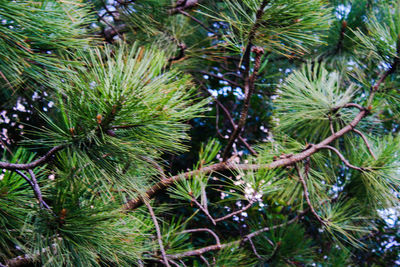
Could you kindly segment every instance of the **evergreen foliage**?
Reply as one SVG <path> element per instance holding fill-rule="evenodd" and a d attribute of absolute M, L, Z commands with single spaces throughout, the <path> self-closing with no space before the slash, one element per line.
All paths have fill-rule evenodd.
<path fill-rule="evenodd" d="M 400 264 L 399 200 L 400 194 L 399 163 L 399 103 L 400 1 L 337 0 L 217 0 L 156 1 L 134 0 L 20 0 L 16 1 L 0 1 L 0 84 L 2 103 L 0 114 L 2 155 L 0 181 L 0 266 L 395 266 Z"/>

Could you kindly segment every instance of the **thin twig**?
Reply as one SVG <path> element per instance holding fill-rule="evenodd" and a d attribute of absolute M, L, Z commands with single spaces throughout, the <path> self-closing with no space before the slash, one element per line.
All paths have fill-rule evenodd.
<path fill-rule="evenodd" d="M 207 252 L 212 251 L 219 250 L 237 244 L 241 244 L 241 243 L 249 241 L 249 239 L 254 237 L 262 233 L 273 230 L 278 228 L 283 227 L 295 222 L 298 218 L 304 214 L 302 213 L 299 214 L 292 219 L 284 223 L 277 225 L 260 229 L 254 232 L 244 236 L 243 238 L 238 240 L 227 243 L 221 244 L 220 246 L 216 245 L 213 245 L 193 250 L 175 254 L 167 256 L 172 259 L 176 259 L 193 256 L 199 256 Z"/>
<path fill-rule="evenodd" d="M 244 102 L 239 121 L 230 138 L 225 148 L 223 153 L 223 157 L 224 161 L 227 160 L 230 154 L 230 151 L 234 143 L 243 129 L 245 125 L 247 119 L 248 111 L 250 107 L 250 102 L 254 89 L 255 80 L 258 74 L 259 69 L 261 64 L 261 57 L 264 52 L 263 48 L 259 47 L 255 47 L 251 50 L 255 53 L 255 59 L 254 70 L 251 76 L 246 75 L 244 82 L 245 96 Z"/>
<path fill-rule="evenodd" d="M 147 207 L 149 211 L 153 221 L 154 225 L 156 229 L 157 237 L 164 263 L 166 266 L 170 267 L 163 244 L 162 239 L 161 231 L 156 217 L 154 213 L 154 211 L 150 204 L 146 201 L 148 200 L 144 200 L 144 203 Z"/>
<path fill-rule="evenodd" d="M 387 71 L 386 71 L 382 74 L 381 75 L 379 79 L 374 86 L 371 87 L 371 91 L 368 99 L 367 106 L 370 106 L 372 103 L 373 98 L 375 94 L 378 90 L 380 86 L 388 76 L 394 73 L 398 67 L 400 60 L 399 58 L 400 54 L 400 38 L 397 39 L 396 48 L 396 52 L 397 56 L 395 57 L 393 62 Z"/>
<path fill-rule="evenodd" d="M 253 242 L 251 238 L 248 239 L 248 240 L 252 248 L 253 252 L 256 256 L 257 258 L 261 259 L 261 257 L 258 253 Z"/>
<path fill-rule="evenodd" d="M 360 110 L 361 111 L 366 109 L 362 106 L 358 104 L 354 103 L 349 103 L 345 104 L 342 108 L 356 108 Z"/>
<path fill-rule="evenodd" d="M 361 136 L 361 137 L 365 143 L 365 144 L 367 147 L 367 148 L 374 159 L 374 160 L 378 160 L 377 159 L 371 148 L 371 147 L 365 135 L 360 131 L 356 129 L 353 129 L 354 132 Z"/>
<path fill-rule="evenodd" d="M 43 199 L 41 191 L 35 175 L 34 173 L 30 168 L 28 171 L 31 177 L 31 181 L 32 181 L 34 187 L 33 188 L 34 191 L 36 196 L 39 201 L 40 205 L 44 207 L 46 209 L 51 210 L 51 209 Z"/>
<path fill-rule="evenodd" d="M 208 202 L 205 186 L 202 182 L 201 185 L 201 204 L 205 209 L 208 213 Z"/>
<path fill-rule="evenodd" d="M 213 95 L 207 90 L 203 84 L 202 85 L 202 89 L 210 95 L 221 109 L 223 110 L 226 116 L 230 122 L 233 128 L 234 129 L 238 128 L 237 127 L 230 113 L 224 105 Z M 245 146 L 250 152 L 253 155 L 258 155 L 258 154 L 247 142 L 243 137 L 239 134 L 238 138 Z"/>
<path fill-rule="evenodd" d="M 192 200 L 203 212 L 210 220 L 215 226 L 216 224 L 216 223 L 213 217 L 209 214 L 208 210 L 203 207 L 195 198 L 192 198 Z"/>
<path fill-rule="evenodd" d="M 199 255 L 200 259 L 208 266 L 206 267 L 210 267 L 210 265 L 206 258 L 202 255 Z"/>
<path fill-rule="evenodd" d="M 0 168 L 4 169 L 13 170 L 27 170 L 32 169 L 40 165 L 47 163 L 51 158 L 54 154 L 65 147 L 65 145 L 59 145 L 49 150 L 45 155 L 38 159 L 30 163 L 22 164 L 4 162 L 0 162 Z"/>
<path fill-rule="evenodd" d="M 21 171 L 19 170 L 14 170 L 14 171 L 27 181 L 29 185 L 30 185 L 34 192 L 35 196 L 39 203 L 39 206 L 48 210 L 52 210 L 51 209 L 48 205 L 43 199 L 41 191 L 36 179 L 35 175 L 32 170 L 29 170 L 29 175 L 30 173 L 31 178 L 30 178 Z"/>
<path fill-rule="evenodd" d="M 335 132 L 333 127 L 333 123 L 332 118 L 329 114 L 328 119 L 329 117 L 329 121 L 331 133 L 332 134 L 336 133 Z"/>
<path fill-rule="evenodd" d="M 325 221 L 317 214 L 313 206 L 309 197 L 309 193 L 308 189 L 307 184 L 298 165 L 299 164 L 295 164 L 295 167 L 299 177 L 299 179 L 303 187 L 304 196 L 312 214 L 314 215 L 321 224 L 325 225 Z"/>
<path fill-rule="evenodd" d="M 333 147 L 328 145 L 325 145 L 320 148 L 322 149 L 327 149 L 331 150 L 336 153 L 343 163 L 348 167 L 362 172 L 365 171 L 365 168 L 355 166 L 349 163 L 347 159 L 340 153 L 340 151 Z"/>
<path fill-rule="evenodd" d="M 211 234 L 215 239 L 216 243 L 216 245 L 221 245 L 219 237 L 217 236 L 215 232 L 207 228 L 200 228 L 196 229 L 190 229 L 179 232 L 181 233 L 185 233 L 202 232 L 207 232 Z"/>

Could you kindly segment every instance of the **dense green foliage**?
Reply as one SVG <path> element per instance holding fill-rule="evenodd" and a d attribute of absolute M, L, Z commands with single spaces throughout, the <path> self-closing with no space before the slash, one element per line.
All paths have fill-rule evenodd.
<path fill-rule="evenodd" d="M 400 264 L 399 200 L 400 196 L 399 160 L 400 142 L 399 131 L 400 1 L 396 0 L 216 0 L 72 0 L 0 1 L 0 72 L 2 172 L 0 176 L 0 266 L 341 266 L 396 266 Z"/>

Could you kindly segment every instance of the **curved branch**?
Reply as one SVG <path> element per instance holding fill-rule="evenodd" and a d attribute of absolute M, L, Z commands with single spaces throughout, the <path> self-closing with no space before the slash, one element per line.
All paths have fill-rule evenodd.
<path fill-rule="evenodd" d="M 366 109 L 362 106 L 358 104 L 354 103 L 349 103 L 345 104 L 342 108 L 356 108 L 360 110 L 361 111 Z"/>
<path fill-rule="evenodd" d="M 325 225 L 325 221 L 317 214 L 313 206 L 309 197 L 309 193 L 307 185 L 305 180 L 299 167 L 298 168 L 298 164 L 295 164 L 295 167 L 297 172 L 299 176 L 299 179 L 303 187 L 304 195 L 304 196 L 309 207 L 311 211 L 311 212 L 317 219 L 321 224 Z"/>
<path fill-rule="evenodd" d="M 348 167 L 362 172 L 365 171 L 365 168 L 355 166 L 349 163 L 347 159 L 340 153 L 340 151 L 333 147 L 328 145 L 324 145 L 326 146 L 321 146 L 322 149 L 327 149 L 331 150 L 336 153 L 342 162 Z"/>
<path fill-rule="evenodd" d="M 353 129 L 354 132 L 361 136 L 361 137 L 365 143 L 365 146 L 366 144 L 368 150 L 374 159 L 374 160 L 378 160 L 377 159 L 371 148 L 371 147 L 365 135 L 360 131 L 356 129 Z"/>
<path fill-rule="evenodd" d="M 366 110 L 362 110 L 347 126 L 336 132 L 319 143 L 315 145 L 310 145 L 303 151 L 285 158 L 277 160 L 267 164 L 236 164 L 230 161 L 222 162 L 218 163 L 195 170 L 173 176 L 163 180 L 157 183 L 147 190 L 145 194 L 146 198 L 151 198 L 161 192 L 166 188 L 172 185 L 177 181 L 190 178 L 201 173 L 208 174 L 221 171 L 230 170 L 241 169 L 245 171 L 248 170 L 257 170 L 261 168 L 267 169 L 271 169 L 288 166 L 305 159 L 311 156 L 315 153 L 347 133 L 353 130 L 356 126 L 368 113 Z M 123 209 L 128 210 L 136 209 L 144 204 L 141 198 L 137 198 L 129 201 L 123 206 Z"/>
<path fill-rule="evenodd" d="M 203 88 L 204 87 L 205 87 L 202 83 L 202 88 L 202 89 L 210 95 L 221 109 L 223 110 L 226 116 L 230 122 L 233 128 L 234 129 L 238 128 L 237 127 L 231 115 L 225 106 L 211 93 L 206 89 L 208 88 Z M 257 153 L 247 142 L 243 137 L 239 134 L 238 138 L 246 147 L 250 152 L 253 155 L 257 155 Z M 217 110 L 218 112 L 218 109 Z M 217 130 L 218 132 L 218 129 Z"/>
<path fill-rule="evenodd" d="M 209 214 L 208 210 L 204 207 L 194 198 L 192 198 L 192 200 L 200 209 L 201 210 L 203 211 L 213 224 L 214 225 L 216 225 L 216 222 L 213 217 Z"/>
<path fill-rule="evenodd" d="M 49 150 L 45 155 L 38 159 L 30 163 L 22 164 L 4 162 L 0 162 L 0 168 L 10 170 L 27 170 L 32 169 L 43 164 L 47 163 L 55 153 L 59 151 L 65 147 L 65 145 L 59 145 Z"/>
<path fill-rule="evenodd" d="M 173 259 L 177 259 L 192 256 L 199 256 L 207 252 L 212 251 L 220 250 L 221 249 L 226 248 L 235 244 L 240 244 L 248 241 L 252 238 L 258 235 L 267 231 L 273 230 L 290 224 L 295 222 L 299 217 L 303 215 L 303 212 L 292 219 L 284 223 L 270 227 L 265 227 L 243 237 L 242 239 L 219 245 L 213 245 L 193 250 L 175 254 L 171 255 L 167 255 L 167 257 Z"/>
<path fill-rule="evenodd" d="M 166 253 L 163 245 L 161 231 L 156 217 L 154 213 L 153 209 L 149 203 L 145 200 L 144 202 L 147 207 L 149 211 L 156 229 L 158 244 L 159 242 L 160 249 L 163 259 L 165 265 L 169 267 L 170 267 L 168 260 L 167 256 L 166 258 Z"/>
<path fill-rule="evenodd" d="M 185 230 L 179 233 L 185 233 L 202 232 L 207 232 L 211 234 L 215 239 L 216 243 L 216 245 L 221 245 L 219 237 L 215 234 L 215 232 L 207 228 L 200 228 L 196 229 L 191 229 Z"/>

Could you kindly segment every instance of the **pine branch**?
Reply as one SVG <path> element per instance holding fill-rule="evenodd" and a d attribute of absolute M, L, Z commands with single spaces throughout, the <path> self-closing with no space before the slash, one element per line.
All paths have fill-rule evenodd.
<path fill-rule="evenodd" d="M 152 218 L 155 228 L 156 228 L 157 238 L 160 248 L 161 253 L 163 258 L 164 264 L 168 267 L 170 267 L 168 259 L 163 245 L 161 231 L 156 217 L 154 213 L 154 211 L 150 204 L 145 200 L 144 202 L 148 209 Z"/>
<path fill-rule="evenodd" d="M 203 212 L 210 220 L 213 224 L 214 225 L 216 225 L 216 222 L 215 221 L 206 208 L 201 205 L 195 198 L 192 198 L 192 202 L 194 202 Z"/>
<path fill-rule="evenodd" d="M 261 257 L 258 253 L 254 244 L 251 238 L 248 239 L 254 254 L 255 254 L 258 259 L 261 259 Z"/>
<path fill-rule="evenodd" d="M 325 145 L 320 148 L 327 149 L 331 150 L 336 153 L 342 162 L 348 167 L 352 169 L 354 169 L 362 172 L 366 170 L 365 168 L 355 166 L 349 163 L 347 159 L 335 148 L 331 146 Z"/>
<path fill-rule="evenodd" d="M 313 206 L 309 197 L 309 193 L 308 189 L 307 184 L 299 167 L 298 164 L 295 164 L 295 167 L 299 177 L 299 179 L 303 187 L 304 195 L 304 196 L 312 214 L 313 214 L 322 225 L 325 225 L 325 221 L 317 214 Z"/>
<path fill-rule="evenodd" d="M 199 256 L 207 252 L 220 250 L 231 246 L 237 244 L 241 244 L 248 241 L 252 238 L 262 233 L 286 226 L 293 223 L 299 219 L 303 214 L 304 213 L 301 213 L 290 220 L 284 223 L 270 227 L 265 227 L 254 232 L 246 235 L 242 238 L 238 240 L 227 243 L 226 243 L 219 245 L 213 245 L 193 250 L 175 254 L 171 255 L 167 255 L 168 258 L 174 259 L 178 259 L 193 256 Z"/>
<path fill-rule="evenodd" d="M 279 159 L 268 164 L 238 164 L 228 161 L 218 163 L 195 170 L 173 176 L 163 180 L 157 183 L 147 190 L 145 194 L 146 198 L 151 198 L 161 192 L 168 187 L 172 185 L 177 181 L 190 178 L 201 173 L 206 174 L 222 171 L 240 169 L 245 171 L 248 170 L 257 170 L 261 168 L 267 169 L 271 169 L 288 166 L 301 161 L 311 156 L 331 143 L 354 129 L 361 120 L 369 114 L 367 110 L 363 108 L 357 115 L 349 124 L 337 132 L 328 137 L 316 145 L 311 144 L 303 151 L 297 154 L 291 155 L 290 157 Z M 124 210 L 133 210 L 143 205 L 141 198 L 129 200 L 123 207 Z"/>
<path fill-rule="evenodd" d="M 199 258 L 205 263 L 207 267 L 211 267 L 211 266 L 207 260 L 203 255 L 199 255 Z"/>
<path fill-rule="evenodd" d="M 374 160 L 378 160 L 377 159 L 373 151 L 372 150 L 370 145 L 365 135 L 360 131 L 356 129 L 353 129 L 353 131 L 359 135 L 360 135 L 364 142 L 367 147 L 368 150 L 374 159 Z"/>
<path fill-rule="evenodd" d="M 21 164 L 4 162 L 0 162 L 0 168 L 10 170 L 29 170 L 49 162 L 54 154 L 67 146 L 63 145 L 58 145 L 50 150 L 43 156 L 35 161 L 31 162 L 32 163 Z"/>
<path fill-rule="evenodd" d="M 232 146 L 243 129 L 244 125 L 245 125 L 250 105 L 250 101 L 254 90 L 254 85 L 256 77 L 257 77 L 261 62 L 261 57 L 264 52 L 263 48 L 259 47 L 255 47 L 252 49 L 255 54 L 255 59 L 254 70 L 251 77 L 247 78 L 247 74 L 244 82 L 245 94 L 245 98 L 239 121 L 226 146 L 223 153 L 223 157 L 224 161 L 228 159 Z"/>
<path fill-rule="evenodd" d="M 202 232 L 207 232 L 211 234 L 215 239 L 216 243 L 216 245 L 221 245 L 219 237 L 217 236 L 215 232 L 207 228 L 200 228 L 196 229 L 190 229 L 179 232 L 182 234 L 185 233 Z"/>
<path fill-rule="evenodd" d="M 208 93 L 214 100 L 217 104 L 224 112 L 226 116 L 230 122 L 234 130 L 235 129 L 238 128 L 237 127 L 230 113 L 226 107 L 211 93 L 206 89 L 208 88 L 203 88 L 204 86 L 205 85 L 201 84 L 204 91 Z M 239 133 L 238 139 L 246 146 L 246 148 L 249 150 L 252 155 L 257 155 L 257 153 L 247 142 Z M 218 132 L 218 129 L 217 130 Z"/>

